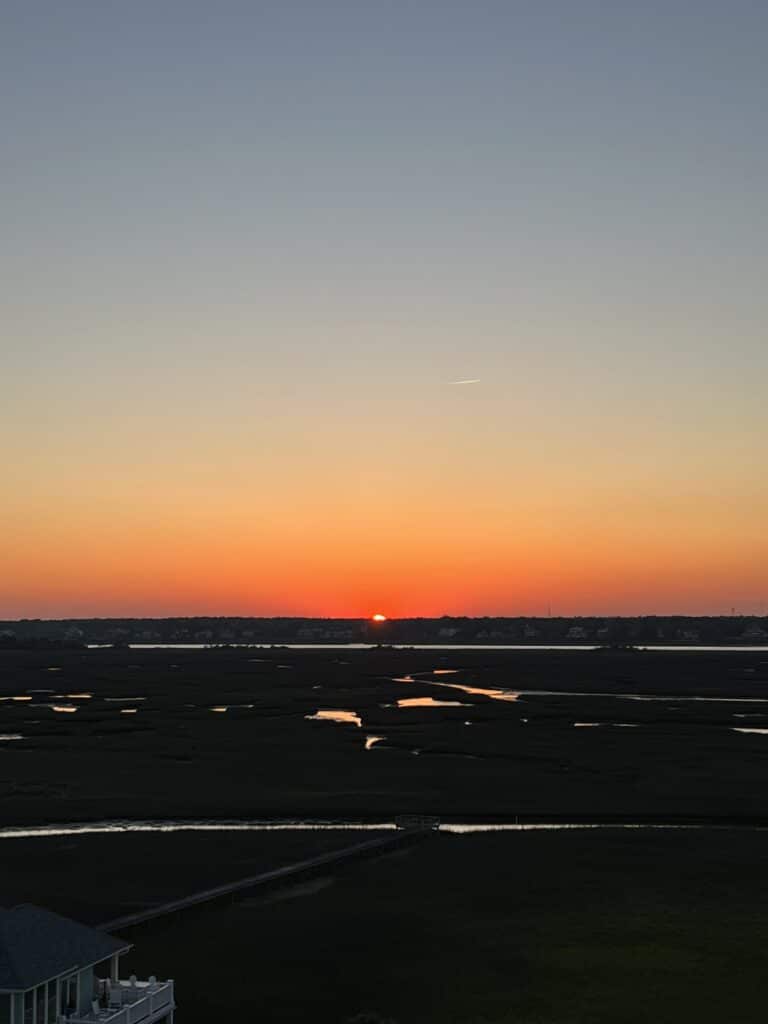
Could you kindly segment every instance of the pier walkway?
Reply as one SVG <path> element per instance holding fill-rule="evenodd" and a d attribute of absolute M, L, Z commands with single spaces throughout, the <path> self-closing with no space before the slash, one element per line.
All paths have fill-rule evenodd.
<path fill-rule="evenodd" d="M 437 834 L 435 824 L 428 822 L 410 827 L 402 827 L 388 835 L 369 840 L 228 883 L 201 891 L 188 896 L 101 923 L 97 927 L 108 932 L 118 932 L 175 913 L 203 904 L 283 881 L 289 881 L 313 874 L 319 870 L 371 856 L 375 856 Z"/>

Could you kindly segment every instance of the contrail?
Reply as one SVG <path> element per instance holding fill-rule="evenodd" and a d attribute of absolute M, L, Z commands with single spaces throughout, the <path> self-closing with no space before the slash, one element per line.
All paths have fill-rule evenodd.
<path fill-rule="evenodd" d="M 464 385 L 480 383 L 480 379 L 460 379 L 462 380 L 457 380 L 450 382 L 453 385 Z"/>

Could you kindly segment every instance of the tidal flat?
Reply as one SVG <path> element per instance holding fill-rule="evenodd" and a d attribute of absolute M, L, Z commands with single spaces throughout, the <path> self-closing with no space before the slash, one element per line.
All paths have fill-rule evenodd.
<path fill-rule="evenodd" d="M 562 830 L 459 835 L 440 832 L 395 853 L 322 871 L 318 876 L 134 927 L 130 971 L 176 978 L 180 1019 L 194 1023 L 251 1014 L 265 1020 L 345 1022 L 366 1011 L 397 1022 L 637 1023 L 661 1020 L 754 1021 L 764 1006 L 768 835 L 768 656 L 763 652 L 306 650 L 229 648 L 188 650 L 99 650 L 0 653 L 0 737 L 0 779 L 0 830 L 61 823 L 254 820 L 391 822 L 401 814 L 432 814 L 445 822 L 698 823 L 702 828 Z M 356 842 L 353 833 L 304 831 L 66 835 L 0 839 L 0 905 L 29 900 L 93 923 Z"/>
<path fill-rule="evenodd" d="M 193 918 L 165 919 L 132 934 L 137 944 L 127 963 L 138 975 L 161 972 L 176 979 L 180 1016 L 188 1024 L 237 1018 L 247 1006 L 253 1019 L 292 1022 L 311 1020 L 339 1024 L 367 1012 L 399 1024 L 489 1022 L 520 1024 L 648 1024 L 659 1021 L 752 1022 L 761 1019 L 768 991 L 765 970 L 768 833 L 737 831 L 700 833 L 613 830 L 605 832 L 530 832 L 461 836 L 440 834 L 397 853 L 262 897 L 199 910 Z"/>
<path fill-rule="evenodd" d="M 5 825 L 110 819 L 225 818 L 354 818 L 382 821 L 403 813 L 429 814 L 461 820 L 667 820 L 671 818 L 750 820 L 765 818 L 768 771 L 768 655 L 764 652 L 688 652 L 395 650 L 343 651 L 232 648 L 187 650 L 97 649 L 58 652 L 0 651 L 0 738 L 0 814 Z"/>

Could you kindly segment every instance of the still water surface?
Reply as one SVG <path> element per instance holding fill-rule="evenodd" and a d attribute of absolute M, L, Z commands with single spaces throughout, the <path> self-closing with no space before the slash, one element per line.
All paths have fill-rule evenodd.
<path fill-rule="evenodd" d="M 207 643 L 135 643 L 127 645 L 133 649 L 201 650 L 218 646 L 261 649 L 280 648 L 297 650 L 375 650 L 382 645 L 360 643 L 338 644 L 311 644 L 264 642 L 260 643 L 242 643 L 214 645 Z M 513 650 L 519 651 L 542 650 L 573 651 L 592 651 L 602 649 L 603 645 L 561 644 L 525 644 L 495 645 L 473 644 L 412 644 L 383 644 L 386 648 L 398 650 L 428 650 L 445 651 L 468 650 L 486 651 Z M 680 652 L 768 652 L 768 645 L 704 645 L 692 646 L 647 644 L 635 646 L 634 650 Z M 111 647 L 106 644 L 88 644 L 89 649 Z"/>
<path fill-rule="evenodd" d="M 315 720 L 354 724 L 358 727 L 362 727 L 362 722 L 360 716 L 353 711 L 341 709 L 328 709 L 326 710 L 318 710 L 313 714 L 304 716 L 306 720 Z"/>
<path fill-rule="evenodd" d="M 200 832 L 204 833 L 292 831 L 350 831 L 354 832 L 393 831 L 398 827 L 394 821 L 375 822 L 331 821 L 304 820 L 300 821 L 148 821 L 132 822 L 115 820 L 89 823 L 64 824 L 18 827 L 7 827 L 0 829 L 0 840 L 94 835 L 99 834 Z M 479 823 L 441 822 L 437 830 L 444 833 L 467 834 L 498 832 L 602 830 L 738 830 L 764 831 L 768 826 L 694 823 L 634 822 L 619 823 L 583 822 Z"/>

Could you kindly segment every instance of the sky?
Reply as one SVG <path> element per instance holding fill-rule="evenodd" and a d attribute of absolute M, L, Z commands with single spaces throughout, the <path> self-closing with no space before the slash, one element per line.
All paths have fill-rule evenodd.
<path fill-rule="evenodd" d="M 760 0 L 472 0 L 247 0 L 67 0 L 4 0 L 0 24 L 0 297 L 3 311 L 0 341 L 0 617 L 219 614 L 367 615 L 520 614 L 766 613 L 768 607 L 768 394 L 767 201 L 768 7 Z"/>

